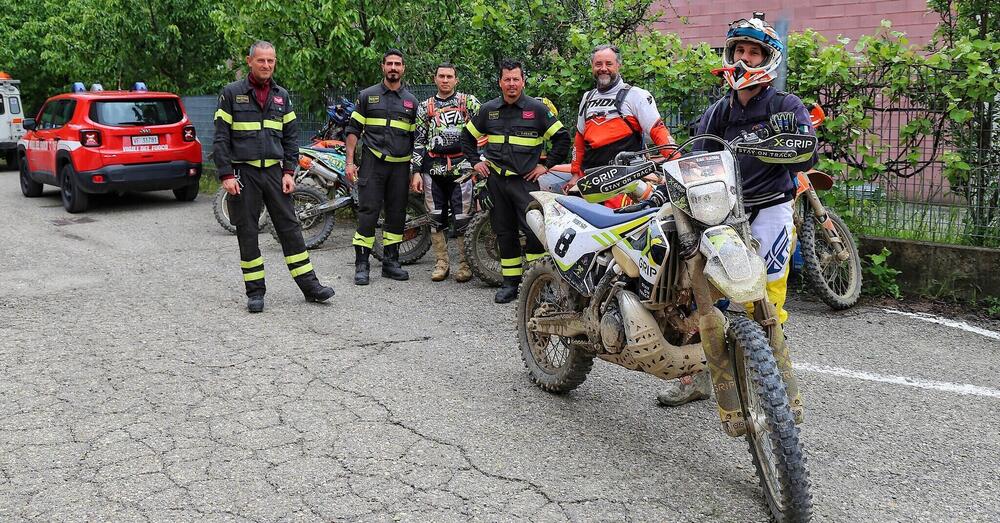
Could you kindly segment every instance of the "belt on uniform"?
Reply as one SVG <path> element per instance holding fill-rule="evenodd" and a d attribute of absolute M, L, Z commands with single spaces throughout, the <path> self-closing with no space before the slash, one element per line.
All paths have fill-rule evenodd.
<path fill-rule="evenodd" d="M 387 155 L 369 146 L 368 148 L 375 157 L 388 162 L 398 163 L 407 162 L 411 160 L 412 155 L 402 156 L 393 156 Z"/>
<path fill-rule="evenodd" d="M 236 163 L 247 164 L 256 167 L 260 168 L 264 168 L 279 164 L 282 160 L 272 159 L 266 159 L 262 160 L 249 160 L 245 161 L 235 160 L 231 163 Z"/>
<path fill-rule="evenodd" d="M 502 176 L 519 176 L 519 173 L 509 169 L 502 167 L 500 167 L 489 161 L 487 161 L 488 166 L 496 173 Z"/>

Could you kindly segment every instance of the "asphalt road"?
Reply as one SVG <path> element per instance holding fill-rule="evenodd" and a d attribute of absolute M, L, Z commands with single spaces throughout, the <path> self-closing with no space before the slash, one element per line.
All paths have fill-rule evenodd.
<path fill-rule="evenodd" d="M 4 172 L 0 182 L 0 521 L 333 521 L 763 521 L 767 517 L 745 443 L 722 434 L 713 403 L 702 402 L 671 410 L 656 406 L 657 379 L 598 362 L 586 383 L 568 396 L 552 396 L 530 385 L 516 347 L 511 307 L 492 304 L 492 291 L 477 284 L 431 283 L 429 258 L 410 268 L 412 281 L 399 283 L 373 277 L 372 286 L 352 286 L 351 228 L 345 223 L 311 259 L 323 279 L 335 286 L 338 295 L 327 305 L 305 303 L 285 271 L 276 242 L 261 235 L 269 286 L 265 313 L 251 316 L 245 311 L 235 238 L 214 223 L 209 197 L 179 204 L 169 192 L 98 199 L 86 215 L 65 214 L 54 188 L 36 200 L 21 197 L 15 172 Z M 787 329 L 809 413 L 803 432 L 818 521 L 997 521 L 1000 517 L 1000 338 L 870 308 L 833 313 L 819 303 L 795 299 Z"/>

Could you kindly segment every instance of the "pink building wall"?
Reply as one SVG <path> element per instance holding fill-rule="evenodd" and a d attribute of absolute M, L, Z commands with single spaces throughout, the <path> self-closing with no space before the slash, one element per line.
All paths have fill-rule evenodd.
<path fill-rule="evenodd" d="M 793 32 L 813 28 L 831 40 L 842 34 L 855 42 L 860 35 L 871 34 L 879 28 L 882 19 L 892 20 L 894 29 L 906 33 L 912 44 L 922 45 L 928 42 L 939 20 L 938 14 L 928 10 L 926 0 L 760 0 L 740 4 L 746 12 L 737 12 L 732 2 L 697 0 L 662 0 L 653 8 L 663 11 L 663 21 L 657 24 L 657 29 L 676 33 L 687 43 L 707 42 L 713 47 L 722 47 L 729 23 L 740 18 L 749 18 L 753 11 L 765 11 L 767 20 L 773 24 L 783 17 L 789 21 L 789 30 Z M 679 17 L 687 17 L 687 23 L 682 23 Z"/>

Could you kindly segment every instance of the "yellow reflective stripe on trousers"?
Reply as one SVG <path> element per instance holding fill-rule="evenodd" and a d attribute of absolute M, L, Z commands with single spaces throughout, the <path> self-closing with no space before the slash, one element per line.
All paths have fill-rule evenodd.
<path fill-rule="evenodd" d="M 275 120 L 269 120 L 265 119 L 267 120 L 263 120 L 263 126 L 266 130 L 268 128 L 272 129 L 281 130 L 283 129 L 283 123 L 279 121 Z"/>
<path fill-rule="evenodd" d="M 311 263 L 308 263 L 300 267 L 294 269 L 290 269 L 290 273 L 293 278 L 298 276 L 309 272 L 313 270 L 313 267 Z"/>
<path fill-rule="evenodd" d="M 231 126 L 234 131 L 247 131 L 262 130 L 261 122 L 233 122 Z"/>
<path fill-rule="evenodd" d="M 501 272 L 503 276 L 519 276 L 523 275 L 523 270 L 520 266 L 512 268 L 502 268 Z"/>
<path fill-rule="evenodd" d="M 563 124 L 559 121 L 554 122 L 546 131 L 543 136 L 544 139 L 548 139 L 554 134 L 563 128 Z"/>
<path fill-rule="evenodd" d="M 254 281 L 258 280 L 263 279 L 265 274 L 263 269 L 253 272 L 248 273 L 244 273 L 243 277 L 244 281 Z"/>
<path fill-rule="evenodd" d="M 233 120 L 232 115 L 222 109 L 218 109 L 214 115 L 214 119 L 221 119 L 232 126 Z"/>
<path fill-rule="evenodd" d="M 540 254 L 532 253 L 526 253 L 525 256 L 525 260 L 528 262 L 532 262 L 547 256 L 547 253 L 538 253 Z"/>
<path fill-rule="evenodd" d="M 383 244 L 386 246 L 402 242 L 403 237 L 401 234 L 397 234 L 388 232 L 383 232 Z"/>
<path fill-rule="evenodd" d="M 279 164 L 282 160 L 272 159 L 266 159 L 264 160 L 259 160 L 243 161 L 235 160 L 231 163 L 237 163 L 246 164 L 257 167 L 261 168 L 268 167 Z"/>
<path fill-rule="evenodd" d="M 351 114 L 351 118 L 363 125 L 367 125 L 367 119 L 363 116 L 357 111 L 356 110 Z"/>
<path fill-rule="evenodd" d="M 301 252 L 301 253 L 285 257 L 286 264 L 294 263 L 305 260 L 309 258 L 308 252 Z"/>
<path fill-rule="evenodd" d="M 412 156 L 413 155 L 408 155 L 403 157 L 399 157 L 386 155 L 369 146 L 369 150 L 378 158 L 389 162 L 398 163 L 405 162 L 409 162 Z"/>
<path fill-rule="evenodd" d="M 414 123 L 406 123 L 402 121 L 396 120 L 389 120 L 389 126 L 410 132 L 414 131 L 416 127 Z"/>
<path fill-rule="evenodd" d="M 511 136 L 507 135 L 490 135 L 488 138 L 488 143 L 508 143 L 516 145 L 532 147 L 540 145 L 544 142 L 542 138 L 535 138 Z"/>
<path fill-rule="evenodd" d="M 513 267 L 520 266 L 522 261 L 520 257 L 515 258 L 501 258 L 500 263 L 502 267 Z"/>
<path fill-rule="evenodd" d="M 240 261 L 241 268 L 247 269 L 252 268 L 263 265 L 264 262 L 263 257 L 259 257 L 253 260 L 247 261 Z"/>
<path fill-rule="evenodd" d="M 465 129 L 467 130 L 477 139 L 483 136 L 483 133 L 479 131 L 471 121 L 466 123 Z"/>
<path fill-rule="evenodd" d="M 374 244 L 374 237 L 366 237 L 356 232 L 353 238 L 352 245 L 355 245 L 365 247 L 371 249 Z"/>
<path fill-rule="evenodd" d="M 283 116 L 282 121 L 282 123 L 286 124 L 296 119 L 296 115 L 294 111 L 291 111 Z"/>

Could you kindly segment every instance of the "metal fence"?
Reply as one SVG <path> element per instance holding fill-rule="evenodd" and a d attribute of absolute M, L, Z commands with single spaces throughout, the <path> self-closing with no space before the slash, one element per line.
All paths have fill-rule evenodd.
<path fill-rule="evenodd" d="M 826 156 L 849 166 L 838 184 L 841 191 L 835 201 L 849 220 L 856 233 L 869 235 L 998 248 L 1000 244 L 1000 143 L 997 139 L 998 111 L 994 104 L 968 104 L 967 110 L 974 116 L 963 123 L 955 122 L 947 108 L 948 99 L 929 85 L 928 75 L 936 76 L 934 85 L 940 85 L 942 77 L 965 72 L 916 69 L 905 72 L 911 76 L 907 89 L 889 89 L 888 75 L 900 73 L 868 69 L 857 71 L 859 83 L 851 86 L 830 86 L 821 90 L 818 97 L 830 117 L 836 117 L 841 105 L 851 98 L 863 100 L 864 115 L 871 123 L 867 130 L 849 130 L 858 136 L 848 147 L 825 147 Z"/>

